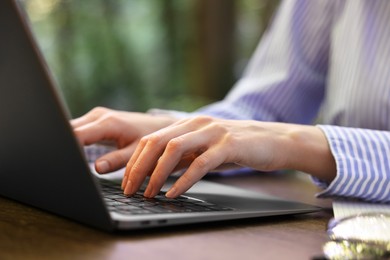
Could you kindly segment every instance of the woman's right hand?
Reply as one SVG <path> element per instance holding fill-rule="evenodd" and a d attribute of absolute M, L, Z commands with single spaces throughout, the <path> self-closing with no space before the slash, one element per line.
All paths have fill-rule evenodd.
<path fill-rule="evenodd" d="M 82 145 L 90 145 L 96 143 L 107 141 L 116 143 L 117 149 L 104 155 L 96 160 L 95 166 L 97 173 L 108 173 L 119 169 L 126 166 L 140 139 L 144 136 L 174 123 L 177 119 L 166 116 L 156 116 L 142 113 L 118 111 L 102 107 L 96 107 L 81 117 L 71 120 L 71 124 L 77 137 Z"/>

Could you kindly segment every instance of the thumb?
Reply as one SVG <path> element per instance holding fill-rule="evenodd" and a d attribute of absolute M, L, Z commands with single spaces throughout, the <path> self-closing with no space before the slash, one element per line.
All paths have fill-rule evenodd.
<path fill-rule="evenodd" d="M 120 169 L 125 167 L 127 163 L 134 151 L 135 147 L 135 145 L 134 144 L 124 148 L 110 152 L 102 156 L 96 160 L 95 164 L 95 168 L 98 173 L 101 174 L 109 173 Z"/>

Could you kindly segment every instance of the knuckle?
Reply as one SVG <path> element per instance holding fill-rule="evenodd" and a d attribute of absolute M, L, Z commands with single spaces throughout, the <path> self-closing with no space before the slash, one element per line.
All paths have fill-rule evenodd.
<path fill-rule="evenodd" d="M 149 145 L 153 146 L 158 145 L 161 140 L 161 138 L 159 134 L 158 133 L 154 133 L 143 137 L 140 139 L 140 144 L 145 145 L 143 146 Z"/>
<path fill-rule="evenodd" d="M 178 138 L 171 139 L 168 143 L 166 149 L 169 152 L 173 152 L 178 151 L 182 149 L 184 140 L 182 138 L 178 137 Z"/>
<path fill-rule="evenodd" d="M 134 164 L 130 165 L 131 175 L 134 179 L 135 178 L 142 172 L 142 164 L 138 161 L 137 160 Z"/>
<path fill-rule="evenodd" d="M 223 139 L 223 143 L 224 143 L 226 147 L 235 147 L 235 146 L 237 142 L 236 138 L 231 134 L 231 133 L 228 132 L 224 133 Z"/>
<path fill-rule="evenodd" d="M 159 134 L 157 133 L 156 133 L 149 135 L 147 138 L 147 143 L 153 146 L 158 145 L 161 140 L 161 138 Z"/>
<path fill-rule="evenodd" d="M 209 128 L 213 130 L 214 131 L 219 131 L 217 132 L 223 135 L 227 135 L 229 132 L 228 127 L 223 124 L 222 123 L 217 121 L 214 121 L 209 124 Z"/>
<path fill-rule="evenodd" d="M 145 136 L 141 138 L 139 142 L 140 147 L 141 146 L 145 146 L 148 142 L 149 137 L 147 136 Z"/>
<path fill-rule="evenodd" d="M 91 114 L 96 115 L 100 115 L 104 114 L 109 111 L 109 109 L 101 106 L 97 106 L 99 107 L 96 107 L 91 110 Z"/>
<path fill-rule="evenodd" d="M 205 115 L 200 115 L 202 116 L 198 116 L 194 118 L 194 121 L 201 124 L 208 124 L 212 123 L 215 119 L 213 117 Z"/>
<path fill-rule="evenodd" d="M 115 112 L 110 110 L 106 110 L 105 112 L 100 114 L 99 123 L 100 124 L 106 127 L 116 127 L 121 123 L 121 119 L 120 118 Z"/>
<path fill-rule="evenodd" d="M 113 126 L 114 123 L 112 119 L 109 114 L 105 114 L 100 120 L 99 122 L 100 124 L 101 125 L 108 128 L 112 128 L 110 127 Z"/>
<path fill-rule="evenodd" d="M 193 164 L 197 169 L 204 170 L 206 169 L 209 163 L 209 159 L 203 154 L 202 154 L 193 161 Z"/>

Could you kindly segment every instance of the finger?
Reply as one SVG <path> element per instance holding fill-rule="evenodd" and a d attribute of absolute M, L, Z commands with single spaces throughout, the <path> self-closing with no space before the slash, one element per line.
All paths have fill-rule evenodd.
<path fill-rule="evenodd" d="M 121 149 L 110 152 L 100 157 L 95 163 L 95 168 L 98 173 L 102 174 L 115 171 L 125 167 L 126 164 L 134 151 L 136 144 L 131 145 Z"/>
<path fill-rule="evenodd" d="M 127 186 L 128 187 L 131 187 L 126 189 L 132 190 L 132 185 L 132 184 L 129 179 L 129 176 L 132 169 L 132 167 L 142 152 L 146 144 L 147 143 L 145 139 L 141 139 L 141 140 L 137 146 L 136 147 L 135 151 L 128 162 L 126 166 L 126 168 L 123 180 L 121 186 L 122 190 L 125 190 Z"/>
<path fill-rule="evenodd" d="M 96 107 L 81 117 L 70 120 L 70 122 L 73 128 L 76 128 L 90 123 L 96 120 L 102 116 L 104 114 L 105 114 L 111 110 L 103 107 Z"/>
<path fill-rule="evenodd" d="M 153 170 L 164 151 L 168 142 L 172 139 L 192 131 L 192 130 L 200 127 L 209 121 L 203 120 L 184 120 L 178 124 L 172 125 L 142 138 L 139 146 L 126 167 L 125 177 L 122 183 L 122 186 L 126 195 L 132 195 L 139 189 L 146 177 Z M 159 178 L 166 178 L 166 173 Z"/>
<path fill-rule="evenodd" d="M 148 175 L 150 175 L 159 158 L 163 152 L 167 142 L 171 139 L 187 131 L 184 126 L 178 125 L 180 126 L 171 126 L 157 131 L 149 135 L 142 138 L 139 143 L 133 155 L 127 165 L 124 177 L 122 181 L 121 187 L 126 195 L 131 195 L 135 193 L 146 177 Z"/>
<path fill-rule="evenodd" d="M 107 130 L 103 127 L 102 127 L 101 123 L 95 121 L 90 123 L 74 129 L 74 132 L 78 139 L 81 144 L 85 145 L 89 145 L 103 140 L 107 140 Z M 115 131 L 115 129 L 111 129 L 110 131 Z"/>
<path fill-rule="evenodd" d="M 175 198 L 185 192 L 189 189 L 205 175 L 210 171 L 216 168 L 225 162 L 226 158 L 225 152 L 222 150 L 215 147 L 206 151 L 194 160 L 187 171 L 181 176 L 169 190 L 166 194 L 166 197 L 171 198 Z"/>
<path fill-rule="evenodd" d="M 171 173 L 178 164 L 181 159 L 184 149 L 186 149 L 183 144 L 182 137 L 178 137 L 169 141 L 164 152 L 159 159 L 155 168 L 151 175 L 148 185 L 144 193 L 144 197 L 154 197 L 160 190 L 166 180 Z M 187 146 L 190 144 L 186 144 Z"/>
<path fill-rule="evenodd" d="M 183 130 L 177 132 L 175 128 L 168 130 L 163 129 L 142 138 L 134 154 L 130 160 L 126 167 L 126 174 L 125 178 L 122 183 L 124 187 L 124 194 L 131 195 L 135 193 L 139 188 L 145 180 L 146 176 L 151 175 L 151 171 L 152 172 L 164 151 L 167 143 L 172 137 L 178 134 L 180 135 Z"/>
<path fill-rule="evenodd" d="M 125 174 L 124 174 L 121 186 L 122 190 L 124 190 L 128 181 L 129 181 L 128 177 L 131 171 L 131 168 L 134 163 L 139 156 L 139 155 L 142 151 L 143 147 L 140 143 L 137 148 L 135 150 L 128 163 L 127 164 Z M 185 156 L 184 156 L 176 166 L 173 171 L 173 172 L 188 168 L 188 167 L 196 157 L 198 155 L 194 155 L 193 154 Z M 149 175 L 153 175 L 151 171 Z"/>
<path fill-rule="evenodd" d="M 169 141 L 162 156 L 159 159 L 156 167 L 153 172 L 149 181 L 147 189 L 145 191 L 144 196 L 149 197 L 154 197 L 161 189 L 169 175 L 176 169 L 177 169 L 180 163 L 185 164 L 183 161 L 192 158 L 192 161 L 195 158 L 206 149 L 214 138 L 212 135 L 203 134 L 205 131 L 195 131 L 197 132 L 192 132 L 173 139 Z"/>
<path fill-rule="evenodd" d="M 104 116 L 92 122 L 74 129 L 74 132 L 78 139 L 81 144 L 86 145 L 109 140 L 114 141 L 118 141 L 123 135 L 124 130 L 126 130 L 126 134 L 128 135 L 127 140 L 128 143 L 132 142 L 131 137 L 132 129 L 125 129 L 116 121 L 112 117 Z M 135 136 L 132 138 L 135 139 Z"/>

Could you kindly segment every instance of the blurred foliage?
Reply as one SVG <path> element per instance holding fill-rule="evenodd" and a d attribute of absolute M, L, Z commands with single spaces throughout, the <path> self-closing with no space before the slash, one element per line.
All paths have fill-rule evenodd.
<path fill-rule="evenodd" d="M 37 39 L 51 70 L 64 94 L 73 116 L 79 116 L 95 106 L 105 106 L 118 109 L 140 111 L 153 107 L 190 111 L 215 100 L 222 98 L 238 78 L 257 44 L 279 1 L 268 0 L 82 0 L 22 0 L 30 19 Z"/>

